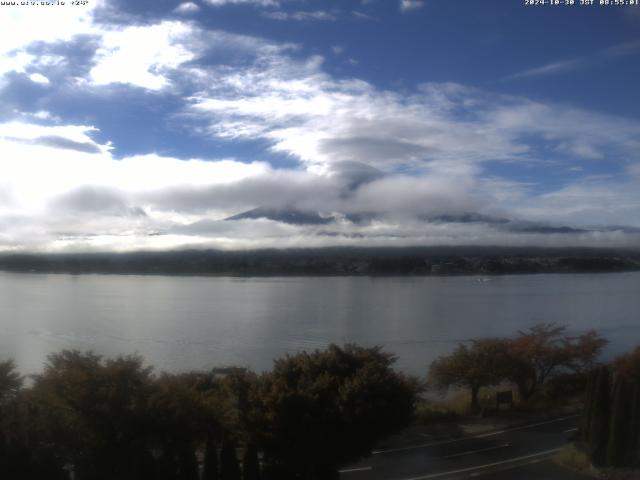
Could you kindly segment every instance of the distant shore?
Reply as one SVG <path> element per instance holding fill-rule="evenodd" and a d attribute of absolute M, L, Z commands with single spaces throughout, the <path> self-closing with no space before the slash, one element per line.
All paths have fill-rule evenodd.
<path fill-rule="evenodd" d="M 156 252 L 59 254 L 0 254 L 0 271 L 31 273 L 107 274 L 238 276 L 401 276 L 488 275 L 549 273 L 603 273 L 640 271 L 640 250 L 580 249 L 511 248 L 497 247 L 416 247 L 412 248 L 337 248 L 239 251 L 191 250 Z"/>

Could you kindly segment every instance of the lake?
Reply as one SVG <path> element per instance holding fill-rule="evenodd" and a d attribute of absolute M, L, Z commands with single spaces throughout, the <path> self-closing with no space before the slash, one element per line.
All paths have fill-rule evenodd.
<path fill-rule="evenodd" d="M 91 350 L 104 355 L 139 353 L 159 370 L 177 371 L 235 365 L 261 370 L 270 368 L 273 358 L 305 349 L 321 348 L 330 343 L 356 342 L 365 345 L 382 345 L 399 356 L 397 366 L 406 372 L 423 375 L 434 358 L 450 351 L 459 342 L 474 337 L 511 334 L 540 322 L 556 322 L 568 325 L 570 332 L 580 333 L 593 327 L 612 341 L 605 352 L 607 358 L 640 344 L 640 273 L 602 274 L 554 274 L 482 277 L 478 276 L 434 277 L 298 277 L 259 278 L 35 274 L 0 273 L 0 359 L 14 358 L 23 374 L 39 371 L 48 354 L 63 349 Z"/>

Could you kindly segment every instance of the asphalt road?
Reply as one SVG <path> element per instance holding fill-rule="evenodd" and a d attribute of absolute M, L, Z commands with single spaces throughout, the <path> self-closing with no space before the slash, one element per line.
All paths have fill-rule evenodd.
<path fill-rule="evenodd" d="M 570 416 L 503 430 L 451 440 L 431 441 L 426 440 L 424 444 L 388 450 L 376 451 L 369 457 L 359 462 L 344 467 L 340 473 L 341 480 L 446 480 L 476 477 L 493 480 L 515 479 L 520 480 L 580 480 L 586 477 L 571 472 L 556 465 L 550 460 L 558 450 L 566 444 L 568 438 L 576 428 L 578 416 Z"/>

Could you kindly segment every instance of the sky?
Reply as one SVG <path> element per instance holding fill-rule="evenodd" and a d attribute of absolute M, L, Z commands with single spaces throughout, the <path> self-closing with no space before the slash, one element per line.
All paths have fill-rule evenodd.
<path fill-rule="evenodd" d="M 91 0 L 75 2 L 0 2 L 0 251 L 120 251 L 189 248 L 247 249 L 273 247 L 462 245 L 640 247 L 640 6 L 526 5 L 524 0 L 212 0 L 185 2 L 162 0 Z M 256 208 L 271 212 L 304 212 L 325 220 L 303 224 L 282 221 L 283 217 L 224 219 Z"/>

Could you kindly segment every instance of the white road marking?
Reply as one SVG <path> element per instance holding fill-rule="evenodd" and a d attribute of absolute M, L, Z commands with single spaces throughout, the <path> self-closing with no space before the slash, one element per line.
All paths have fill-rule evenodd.
<path fill-rule="evenodd" d="M 485 452 L 494 450 L 504 448 L 511 446 L 510 442 L 504 444 L 490 447 L 479 449 L 458 453 L 440 457 L 445 459 L 458 457 L 468 455 Z"/>
<path fill-rule="evenodd" d="M 350 473 L 363 471 L 367 471 L 372 470 L 373 467 L 371 466 L 365 466 L 367 467 L 363 467 L 346 469 L 339 470 L 339 473 Z"/>
<path fill-rule="evenodd" d="M 484 438 L 498 435 L 513 431 L 522 430 L 548 424 L 560 422 L 566 420 L 580 416 L 581 415 L 576 414 L 555 419 L 517 427 L 491 432 L 454 439 L 438 441 L 433 442 L 390 449 L 372 451 L 372 455 L 383 454 L 417 449 L 454 443 L 471 439 Z"/>
<path fill-rule="evenodd" d="M 439 478 L 463 473 L 474 472 L 472 475 L 477 476 L 481 474 L 475 471 L 502 465 L 531 459 L 552 454 L 559 451 L 563 448 L 561 447 L 524 456 L 517 457 L 497 462 L 461 469 L 425 475 L 423 476 L 406 478 L 402 480 L 425 480 Z"/>
<path fill-rule="evenodd" d="M 572 428 L 570 429 L 564 430 L 563 433 L 568 433 L 573 432 L 578 430 L 578 428 Z"/>
<path fill-rule="evenodd" d="M 475 438 L 484 438 L 498 435 L 506 433 L 506 431 L 504 430 L 498 430 L 500 431 L 491 432 L 489 433 L 476 435 Z"/>

